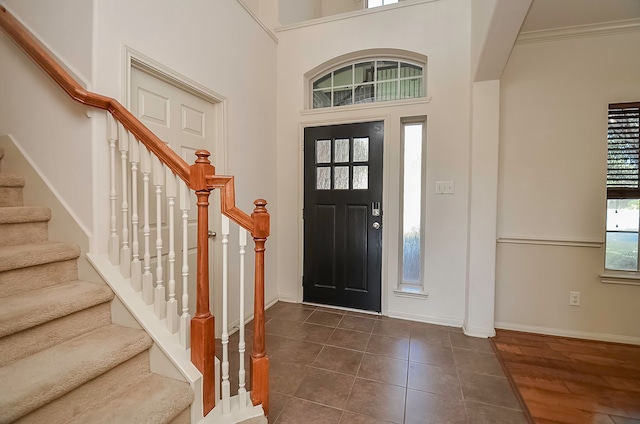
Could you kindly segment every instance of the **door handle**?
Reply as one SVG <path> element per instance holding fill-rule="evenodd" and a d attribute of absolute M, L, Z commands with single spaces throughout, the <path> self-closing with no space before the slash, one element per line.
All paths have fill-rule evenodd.
<path fill-rule="evenodd" d="M 376 221 L 376 223 L 375 221 L 372 225 L 374 229 L 378 230 L 381 226 L 381 224 L 380 223 Z"/>
<path fill-rule="evenodd" d="M 214 231 L 210 230 L 208 232 L 208 238 L 215 238 L 217 235 L 218 234 Z"/>

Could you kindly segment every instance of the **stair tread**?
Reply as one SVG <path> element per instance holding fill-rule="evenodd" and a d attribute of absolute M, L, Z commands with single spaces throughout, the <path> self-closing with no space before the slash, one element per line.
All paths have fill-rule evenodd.
<path fill-rule="evenodd" d="M 40 289 L 0 298 L 0 337 L 12 334 L 82 310 L 112 300 L 114 295 L 109 286 L 81 281 L 73 281 Z"/>
<path fill-rule="evenodd" d="M 54 262 L 78 258 L 80 255 L 80 250 L 78 246 L 70 243 L 54 242 L 38 243 L 0 247 L 0 272 L 12 269 L 22 268 Z"/>
<path fill-rule="evenodd" d="M 51 217 L 51 212 L 49 208 L 29 206 L 14 206 L 10 207 L 0 207 L 0 224 L 5 224 L 24 223 L 50 221 Z"/>
<path fill-rule="evenodd" d="M 0 404 L 0 422 L 10 422 L 67 393 L 149 348 L 152 344 L 152 340 L 143 330 L 128 328 L 112 324 L 100 328 L 0 368 Z"/>
<path fill-rule="evenodd" d="M 25 183 L 25 177 L 17 175 L 0 173 L 0 187 L 24 187 Z"/>
<path fill-rule="evenodd" d="M 121 393 L 113 399 L 101 405 L 74 419 L 71 423 L 87 423 L 100 424 L 128 422 L 140 424 L 147 424 L 168 423 L 193 402 L 194 393 L 187 383 L 155 374 L 149 374 L 148 376 Z"/>

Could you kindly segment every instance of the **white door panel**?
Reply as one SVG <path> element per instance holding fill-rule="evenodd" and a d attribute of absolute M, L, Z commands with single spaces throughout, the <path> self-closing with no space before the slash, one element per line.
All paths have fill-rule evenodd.
<path fill-rule="evenodd" d="M 135 68 L 131 68 L 130 108 L 132 112 L 152 131 L 188 163 L 193 164 L 196 158 L 195 152 L 200 149 L 208 150 L 211 154 L 210 159 L 214 167 L 217 154 L 223 154 L 216 151 L 216 136 L 221 133 L 217 127 L 218 115 L 215 104 Z M 197 239 L 197 210 L 195 194 L 191 193 L 188 221 L 189 247 L 187 245 L 189 273 L 189 307 L 191 315 L 195 315 L 196 293 L 195 270 Z M 182 266 L 182 221 L 177 198 L 174 214 L 176 263 L 175 264 L 176 297 L 181 310 L 182 284 L 181 272 Z M 168 206 L 163 187 L 161 210 L 162 221 L 161 226 L 163 244 L 162 259 L 165 287 L 168 280 Z M 152 268 L 155 283 L 156 248 L 155 244 L 157 224 L 155 198 L 156 194 L 152 179 L 149 192 L 151 201 L 150 213 Z M 219 206 L 217 196 L 211 196 L 210 203 L 209 228 L 215 231 L 220 221 Z M 220 268 L 210 261 L 210 281 L 221 282 L 221 273 Z M 216 252 L 217 244 L 215 240 L 209 243 L 210 258 L 217 258 Z M 137 191 L 142 194 L 142 181 Z M 144 240 L 140 230 L 140 240 Z"/>

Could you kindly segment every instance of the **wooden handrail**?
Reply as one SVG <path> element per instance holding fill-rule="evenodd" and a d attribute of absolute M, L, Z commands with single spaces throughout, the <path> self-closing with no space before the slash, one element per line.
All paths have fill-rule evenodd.
<path fill-rule="evenodd" d="M 21 48 L 75 101 L 87 106 L 99 108 L 107 111 L 154 154 L 157 158 L 177 175 L 196 193 L 198 210 L 198 254 L 196 275 L 197 293 L 197 307 L 196 314 L 191 321 L 191 360 L 203 375 L 203 411 L 205 416 L 215 406 L 214 369 L 215 343 L 214 318 L 209 311 L 208 250 L 208 200 L 211 190 L 220 189 L 221 212 L 233 221 L 250 232 L 254 240 L 256 254 L 254 304 L 254 338 L 251 367 L 252 388 L 251 399 L 254 405 L 261 404 L 268 415 L 268 360 L 265 347 L 264 294 L 264 258 L 265 244 L 270 232 L 270 218 L 266 208 L 266 201 L 259 199 L 254 203 L 256 207 L 250 216 L 235 206 L 234 177 L 215 175 L 215 169 L 208 159 L 210 153 L 202 149 L 196 152 L 197 159 L 192 166 L 185 161 L 115 99 L 85 90 L 48 53 L 19 21 L 0 5 L 0 28 Z"/>
<path fill-rule="evenodd" d="M 4 6 L 0 6 L 0 28 L 17 44 L 75 101 L 85 105 L 109 111 L 113 116 L 117 120 L 177 175 L 189 185 L 189 164 L 185 161 L 142 123 L 130 112 L 115 99 L 88 91 L 81 87 L 69 73 L 61 67 L 31 35 L 27 29 L 13 16 L 8 12 Z"/>

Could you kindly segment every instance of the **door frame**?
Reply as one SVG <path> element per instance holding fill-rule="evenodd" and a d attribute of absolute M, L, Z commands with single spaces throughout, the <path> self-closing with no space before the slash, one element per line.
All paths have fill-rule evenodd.
<path fill-rule="evenodd" d="M 228 159 L 227 153 L 228 137 L 227 112 L 228 108 L 227 99 L 218 93 L 196 82 L 147 56 L 125 45 L 123 49 L 122 99 L 124 100 L 126 109 L 131 110 L 131 73 L 133 68 L 152 76 L 204 100 L 214 105 L 216 122 L 214 136 L 214 147 L 216 154 L 215 160 L 216 174 L 226 175 Z M 214 315 L 221 316 L 222 306 L 222 284 L 210 284 L 209 296 L 210 312 Z M 222 281 L 222 254 L 215 256 L 211 247 L 209 254 L 210 270 L 210 280 L 217 281 Z M 213 222 L 213 215 L 210 210 L 209 217 L 209 228 L 219 233 L 220 222 Z M 210 204 L 215 203 L 219 205 L 218 193 L 212 193 Z M 216 320 L 217 326 L 221 326 L 221 320 Z M 195 292 L 189 295 L 195 297 Z M 191 164 L 195 161 L 195 157 L 192 162 L 187 162 Z M 190 311 L 192 315 L 196 312 Z M 220 333 L 217 329 L 216 334 Z"/>
<path fill-rule="evenodd" d="M 303 218 L 304 200 L 304 134 L 305 128 L 312 127 L 351 124 L 379 121 L 383 121 L 383 176 L 382 205 L 388 205 L 389 169 L 389 149 L 386 145 L 390 137 L 389 130 L 390 114 L 376 114 L 369 116 L 360 116 L 347 118 L 323 117 L 313 120 L 303 120 L 299 121 L 298 142 L 298 180 L 299 184 L 298 203 L 298 270 L 299 284 L 297 288 L 297 299 L 290 299 L 299 303 L 303 302 L 303 288 L 302 281 L 304 266 L 304 222 Z M 389 249 L 389 214 L 382 213 L 382 257 L 381 280 L 381 314 L 387 315 L 387 294 L 388 282 L 387 273 Z M 334 306 L 325 305 L 330 308 Z M 357 311 L 366 313 L 366 311 Z"/>

